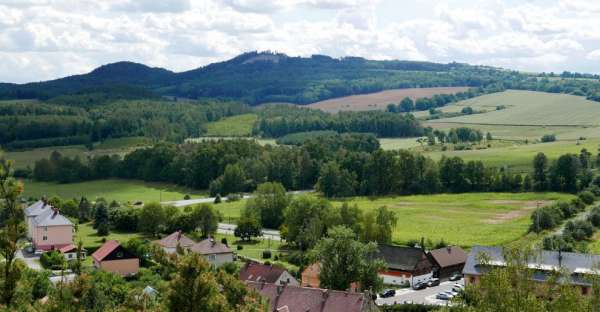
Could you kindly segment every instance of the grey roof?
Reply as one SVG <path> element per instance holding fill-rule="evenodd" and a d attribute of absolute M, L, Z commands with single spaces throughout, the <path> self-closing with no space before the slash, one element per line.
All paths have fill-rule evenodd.
<path fill-rule="evenodd" d="M 46 204 L 41 200 L 39 200 L 25 209 L 25 213 L 27 217 L 34 217 L 39 215 L 43 212 L 47 211 L 48 210 L 52 210 L 52 206 L 48 204 Z"/>
<path fill-rule="evenodd" d="M 579 253 L 565 252 L 551 251 L 543 250 L 533 253 L 527 262 L 527 266 L 534 271 L 532 278 L 538 281 L 543 281 L 547 279 L 551 273 L 559 271 L 566 273 L 570 276 L 570 283 L 582 285 L 592 285 L 585 276 L 591 274 L 600 274 L 600 256 L 596 255 Z M 463 270 L 463 274 L 474 275 L 481 275 L 487 272 L 493 267 L 501 267 L 506 265 L 502 247 L 474 246 L 470 252 Z M 478 255 L 485 254 L 489 261 L 488 265 L 483 265 L 478 262 Z"/>
<path fill-rule="evenodd" d="M 214 240 L 213 238 L 209 238 L 199 242 L 193 245 L 190 249 L 192 251 L 203 255 L 216 254 L 232 253 L 232 250 L 230 248 L 223 244 Z"/>
<path fill-rule="evenodd" d="M 37 226 L 53 226 L 68 225 L 72 225 L 72 222 L 63 216 L 56 210 L 48 209 L 34 219 L 34 224 Z"/>
<path fill-rule="evenodd" d="M 394 246 L 388 245 L 378 245 L 378 257 L 382 259 L 386 262 L 388 268 L 397 270 L 408 271 L 413 271 L 418 263 L 424 258 L 428 258 L 422 249 L 413 247 Z"/>

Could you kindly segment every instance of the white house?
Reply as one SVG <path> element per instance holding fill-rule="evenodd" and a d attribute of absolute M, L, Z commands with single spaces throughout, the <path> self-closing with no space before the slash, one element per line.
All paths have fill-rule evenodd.
<path fill-rule="evenodd" d="M 232 250 L 224 244 L 217 242 L 212 238 L 208 238 L 193 245 L 190 249 L 193 252 L 203 255 L 210 264 L 216 267 L 218 267 L 226 263 L 234 261 L 234 254 Z"/>

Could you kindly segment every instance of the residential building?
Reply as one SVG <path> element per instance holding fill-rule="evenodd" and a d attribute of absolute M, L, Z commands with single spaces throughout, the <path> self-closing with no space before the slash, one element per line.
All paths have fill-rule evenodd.
<path fill-rule="evenodd" d="M 467 253 L 461 248 L 457 246 L 449 246 L 429 251 L 430 259 L 434 266 L 433 277 L 442 279 L 443 280 L 448 278 L 456 274 L 461 274 L 467 258 Z"/>
<path fill-rule="evenodd" d="M 301 274 L 301 286 L 306 287 L 320 288 L 320 281 L 319 277 L 321 266 L 320 268 L 320 263 L 316 262 L 305 268 L 303 272 Z"/>
<path fill-rule="evenodd" d="M 59 249 L 59 252 L 64 255 L 65 259 L 68 261 L 77 259 L 77 248 L 74 244 L 70 244 L 68 245 L 63 247 Z M 85 249 L 82 249 L 81 254 L 81 258 L 82 260 L 86 258 L 87 253 Z"/>
<path fill-rule="evenodd" d="M 362 293 L 339 291 L 314 288 L 285 285 L 279 285 L 262 282 L 246 282 L 247 286 L 257 292 L 269 301 L 269 311 L 305 312 L 309 311 L 330 312 L 375 312 L 379 310 L 373 301 L 370 295 Z"/>
<path fill-rule="evenodd" d="M 598 267 L 600 263 L 600 255 L 595 255 L 569 252 L 549 251 L 544 250 L 533 253 L 526 262 L 527 267 L 532 270 L 532 279 L 537 282 L 542 283 L 546 282 L 552 275 L 559 271 L 568 276 L 565 281 L 579 288 L 583 295 L 587 295 L 591 293 L 591 288 L 592 284 L 590 276 L 599 274 Z M 465 285 L 478 284 L 482 275 L 494 268 L 507 266 L 502 247 L 474 246 L 469 253 L 463 271 L 465 281 Z M 481 258 L 486 258 L 485 262 L 479 262 Z"/>
<path fill-rule="evenodd" d="M 224 244 L 217 242 L 212 238 L 208 238 L 193 245 L 190 249 L 190 251 L 203 255 L 210 264 L 216 267 L 219 267 L 224 264 L 229 262 L 233 262 L 235 259 L 233 251 L 229 247 Z"/>
<path fill-rule="evenodd" d="M 31 220 L 31 236 L 33 247 L 37 250 L 47 251 L 50 250 L 59 249 L 73 243 L 73 225 L 70 220 L 60 214 L 58 209 L 45 206 L 47 208 L 40 208 L 41 212 Z"/>
<path fill-rule="evenodd" d="M 123 247 L 115 240 L 110 240 L 105 243 L 91 255 L 93 259 L 93 266 L 97 269 L 118 274 L 125 276 L 128 276 L 137 274 L 139 270 L 139 259 Z"/>
<path fill-rule="evenodd" d="M 267 265 L 254 262 L 247 262 L 240 270 L 239 276 L 242 281 L 264 282 L 272 284 L 281 285 L 300 286 L 300 284 L 289 272 L 282 268 L 277 266 L 271 265 Z"/>
<path fill-rule="evenodd" d="M 53 207 L 47 203 L 48 202 L 44 199 L 36 202 L 29 206 L 24 209 L 25 221 L 27 228 L 27 238 L 31 240 L 33 236 L 33 232 L 34 226 L 33 221 L 37 216 L 46 211 L 54 209 Z"/>
<path fill-rule="evenodd" d="M 378 256 L 386 263 L 387 269 L 379 274 L 383 279 L 385 284 L 401 285 L 408 282 L 411 285 L 420 282 L 425 282 L 432 278 L 433 274 L 433 265 L 425 252 L 422 248 L 386 245 L 378 245 Z"/>
<path fill-rule="evenodd" d="M 166 253 L 171 254 L 176 252 L 178 245 L 183 249 L 189 249 L 196 243 L 186 236 L 180 231 L 177 231 L 159 240 L 155 241 L 155 244 L 161 246 Z"/>

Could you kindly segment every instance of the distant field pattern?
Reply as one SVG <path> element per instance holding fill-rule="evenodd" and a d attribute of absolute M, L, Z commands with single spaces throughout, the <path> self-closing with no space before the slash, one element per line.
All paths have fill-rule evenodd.
<path fill-rule="evenodd" d="M 340 111 L 357 111 L 380 110 L 386 109 L 387 105 L 391 103 L 397 104 L 406 97 L 412 98 L 414 100 L 419 98 L 430 97 L 437 94 L 452 94 L 465 91 L 469 89 L 468 87 L 437 87 L 433 88 L 415 88 L 388 90 L 374 93 L 349 96 L 326 100 L 307 105 L 308 107 L 334 113 Z"/>

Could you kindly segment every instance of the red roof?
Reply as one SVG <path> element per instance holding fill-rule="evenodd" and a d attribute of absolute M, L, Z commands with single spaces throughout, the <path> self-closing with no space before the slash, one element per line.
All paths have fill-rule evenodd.
<path fill-rule="evenodd" d="M 70 244 L 59 249 L 60 253 L 66 253 L 71 252 L 77 249 L 76 245 Z"/>
<path fill-rule="evenodd" d="M 120 244 L 115 240 L 110 240 L 106 242 L 98 249 L 92 254 L 92 258 L 97 261 L 101 261 L 107 256 L 114 250 L 120 246 Z"/>
<path fill-rule="evenodd" d="M 257 282 L 264 281 L 268 283 L 275 283 L 285 271 L 285 270 L 276 266 L 260 264 L 260 263 L 247 262 L 245 266 L 241 269 L 239 274 L 240 280 L 245 281 L 255 281 Z"/>

